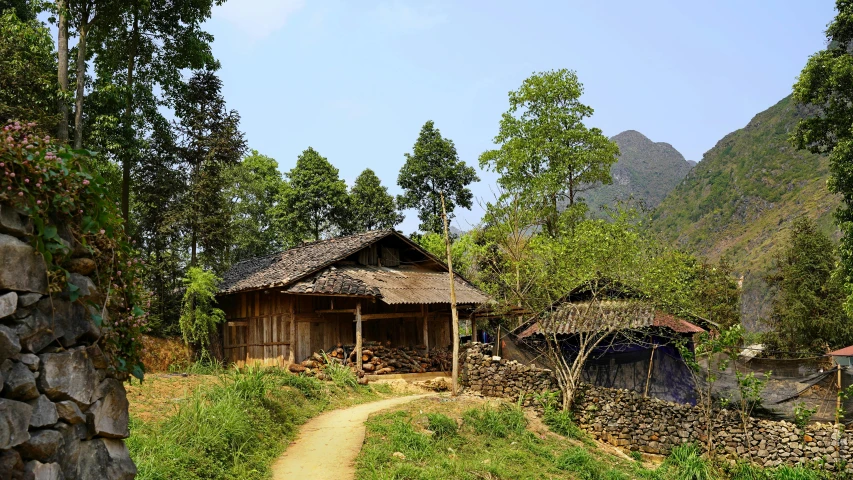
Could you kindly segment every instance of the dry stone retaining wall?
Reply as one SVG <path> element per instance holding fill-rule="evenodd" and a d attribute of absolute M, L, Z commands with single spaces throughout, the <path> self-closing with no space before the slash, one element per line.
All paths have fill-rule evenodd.
<path fill-rule="evenodd" d="M 124 376 L 115 371 L 97 343 L 101 332 L 92 319 L 93 310 L 84 303 L 86 299 L 103 300 L 91 278 L 96 264 L 69 238 L 65 239 L 76 257 L 65 266 L 71 272 L 71 282 L 78 287 L 81 298 L 72 303 L 67 293 L 48 295 L 45 262 L 27 242 L 33 228 L 30 220 L 10 207 L 0 204 L 0 386 L 0 479 L 133 479 L 137 471 L 122 440 L 128 436 L 128 403 L 123 382 Z"/>
<path fill-rule="evenodd" d="M 576 419 L 580 427 L 599 440 L 630 450 L 653 454 L 667 455 L 675 446 L 685 443 L 695 443 L 703 449 L 707 448 L 707 429 L 701 409 L 693 406 L 644 397 L 636 392 L 585 385 L 575 403 Z M 821 464 L 828 469 L 835 469 L 839 461 L 853 474 L 853 452 L 850 448 L 853 432 L 839 434 L 832 424 L 809 424 L 803 432 L 792 422 L 749 418 L 746 435 L 739 415 L 733 411 L 721 410 L 714 413 L 712 423 L 713 441 L 717 455 L 732 460 L 749 460 L 766 467 L 801 464 Z M 475 343 L 469 345 L 461 357 L 461 381 L 466 390 L 490 396 L 515 400 L 525 394 L 524 405 L 534 404 L 531 394 L 557 390 L 551 370 L 521 364 L 492 356 L 487 345 Z"/>

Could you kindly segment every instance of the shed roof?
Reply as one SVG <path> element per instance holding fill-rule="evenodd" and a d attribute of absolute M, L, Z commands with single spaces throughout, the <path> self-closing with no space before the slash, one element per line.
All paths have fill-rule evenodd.
<path fill-rule="evenodd" d="M 853 346 L 848 346 L 830 353 L 827 355 L 834 356 L 853 356 Z"/>
<path fill-rule="evenodd" d="M 567 334 L 583 333 L 601 329 L 620 330 L 635 330 L 652 327 L 664 327 L 678 333 L 688 334 L 705 332 L 704 329 L 677 317 L 657 310 L 649 303 L 637 300 L 606 300 L 598 302 L 575 302 L 562 304 L 544 318 L 532 323 L 519 334 L 518 338 L 524 338 L 544 331 L 550 333 Z"/>

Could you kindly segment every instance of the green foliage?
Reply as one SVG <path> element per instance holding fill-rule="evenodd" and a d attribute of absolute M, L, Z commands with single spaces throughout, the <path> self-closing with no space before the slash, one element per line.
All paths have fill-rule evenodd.
<path fill-rule="evenodd" d="M 701 450 L 694 444 L 683 444 L 673 448 L 663 465 L 663 468 L 667 469 L 667 478 L 674 480 L 716 480 L 719 476 L 709 461 L 702 457 Z"/>
<path fill-rule="evenodd" d="M 506 404 L 502 404 L 498 407 L 486 406 L 470 409 L 464 412 L 463 419 L 465 424 L 472 428 L 477 434 L 503 438 L 513 434 L 523 432 L 527 424 L 524 413 L 520 407 Z"/>
<path fill-rule="evenodd" d="M 184 280 L 185 291 L 179 323 L 184 341 L 198 350 L 201 359 L 211 359 L 210 346 L 210 337 L 215 333 L 217 325 L 225 321 L 225 313 L 220 309 L 215 307 L 216 303 L 215 297 L 220 280 L 213 272 L 207 271 L 199 267 L 190 267 Z"/>
<path fill-rule="evenodd" d="M 87 167 L 93 160 L 93 153 L 85 150 L 71 150 L 57 145 L 47 136 L 42 137 L 35 132 L 33 123 L 11 122 L 3 127 L 0 139 L 0 202 L 11 204 L 32 218 L 35 232 L 30 241 L 47 266 L 50 294 L 68 291 L 72 302 L 78 299 L 76 288 L 68 282 L 69 272 L 63 267 L 76 245 L 90 252 L 98 267 L 92 279 L 106 298 L 103 304 L 87 304 L 95 323 L 105 328 L 101 343 L 106 351 L 115 357 L 116 368 L 142 378 L 143 368 L 140 359 L 141 335 L 146 319 L 144 293 L 139 281 L 140 262 L 136 252 L 127 236 L 119 213 L 107 194 L 103 179 Z"/>
<path fill-rule="evenodd" d="M 794 407 L 794 422 L 800 430 L 804 432 L 805 427 L 809 424 L 811 417 L 817 412 L 817 408 L 808 408 L 804 402 L 798 402 Z"/>
<path fill-rule="evenodd" d="M 373 170 L 367 168 L 357 177 L 349 193 L 347 213 L 345 221 L 347 233 L 355 233 L 364 231 L 392 229 L 404 220 L 404 216 L 397 211 L 394 197 L 388 193 L 387 187 L 383 186 Z"/>
<path fill-rule="evenodd" d="M 398 196 L 398 204 L 401 209 L 413 208 L 418 210 L 418 216 L 421 222 L 419 229 L 423 232 L 443 233 L 441 202 L 443 194 L 448 221 L 453 218 L 456 206 L 470 209 L 472 205 L 473 195 L 468 185 L 479 180 L 474 169 L 460 160 L 453 141 L 442 137 L 440 131 L 434 126 L 434 122 L 430 120 L 425 123 L 413 148 L 412 153 L 405 153 L 406 161 L 398 176 L 398 184 L 404 191 L 403 195 Z"/>
<path fill-rule="evenodd" d="M 581 447 L 571 447 L 562 453 L 556 460 L 556 467 L 561 470 L 573 472 L 575 477 L 584 480 L 627 480 L 630 478 L 625 473 L 611 469 L 602 463 Z"/>
<path fill-rule="evenodd" d="M 811 56 L 794 86 L 794 99 L 800 104 L 814 107 L 808 116 L 800 121 L 790 138 L 798 149 L 806 149 L 814 153 L 827 154 L 829 159 L 830 179 L 827 185 L 830 191 L 842 195 L 842 204 L 836 215 L 836 222 L 842 232 L 841 249 L 841 261 L 844 283 L 849 295 L 853 290 L 853 133 L 850 128 L 853 111 L 850 94 L 853 89 L 853 55 L 850 48 L 853 41 L 853 3 L 846 0 L 836 0 L 837 15 L 827 27 L 827 48 Z M 853 301 L 848 300 L 847 311 L 853 311 Z"/>
<path fill-rule="evenodd" d="M 288 183 L 282 191 L 277 216 L 280 223 L 279 231 L 285 236 L 283 243 L 287 246 L 293 246 L 304 240 L 319 240 L 336 234 L 346 213 L 347 191 L 345 182 L 339 178 L 339 171 L 324 157 L 310 147 L 299 155 L 295 167 L 286 174 Z"/>
<path fill-rule="evenodd" d="M 479 246 L 475 244 L 473 231 L 461 235 L 455 238 L 451 239 L 451 255 L 454 272 L 466 277 L 470 280 L 474 278 L 475 270 L 475 263 L 481 254 Z M 430 232 L 420 235 L 413 235 L 411 238 L 423 248 L 446 263 L 447 257 L 445 239 L 443 234 Z"/>
<path fill-rule="evenodd" d="M 581 439 L 585 438 L 584 432 L 579 428 L 575 422 L 572 412 L 556 408 L 556 406 L 552 406 L 545 409 L 543 417 L 543 422 L 554 432 L 571 439 Z"/>
<path fill-rule="evenodd" d="M 803 352 L 819 355 L 830 349 L 840 348 L 853 342 L 853 325 L 843 307 L 846 295 L 839 275 L 835 275 L 837 257 L 833 254 L 835 249 L 831 240 L 821 232 L 813 221 L 804 216 L 794 221 L 789 242 L 784 251 L 777 257 L 772 273 L 767 282 L 778 291 L 773 303 L 772 315 L 769 321 L 772 331 L 768 337 L 773 345 L 784 351 Z"/>
<path fill-rule="evenodd" d="M 9 120 L 34 121 L 43 132 L 52 132 L 58 120 L 56 105 L 59 97 L 56 85 L 56 63 L 53 56 L 53 42 L 48 28 L 34 18 L 22 20 L 15 14 L 16 10 L 7 10 L 0 3 L 0 124 Z"/>
<path fill-rule="evenodd" d="M 620 149 L 597 128 L 589 128 L 582 122 L 593 114 L 592 108 L 579 102 L 584 88 L 573 71 L 562 69 L 537 73 L 525 80 L 519 90 L 509 93 L 509 110 L 502 116 L 499 133 L 494 140 L 500 149 L 484 152 L 480 158 L 480 166 L 495 171 L 500 175 L 499 184 L 508 191 L 520 193 L 538 204 L 538 212 L 544 223 L 545 231 L 552 236 L 557 236 L 559 228 L 559 206 L 565 201 L 571 209 L 579 199 L 578 195 L 582 190 L 598 183 L 611 184 L 610 168 L 617 160 Z"/>
<path fill-rule="evenodd" d="M 458 430 L 458 426 L 455 420 L 443 414 L 437 413 L 428 413 L 427 416 L 429 429 L 438 437 L 447 437 L 456 435 Z"/>
<path fill-rule="evenodd" d="M 354 371 L 350 368 L 341 364 L 325 355 L 325 352 L 324 355 L 326 366 L 324 372 L 332 381 L 337 386 L 341 388 L 348 388 L 352 389 L 357 387 L 358 383 L 358 379 Z"/>
<path fill-rule="evenodd" d="M 278 167 L 278 163 L 272 158 L 261 154 L 256 150 L 252 150 L 240 163 L 232 167 L 226 175 L 233 180 L 224 194 L 231 205 L 233 240 L 229 259 L 234 262 L 252 257 L 266 255 L 281 250 L 280 233 L 277 228 L 273 212 L 284 186 L 284 181 Z"/>

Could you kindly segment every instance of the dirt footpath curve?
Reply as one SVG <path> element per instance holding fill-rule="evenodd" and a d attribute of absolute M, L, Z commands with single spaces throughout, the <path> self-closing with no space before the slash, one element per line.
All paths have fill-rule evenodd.
<path fill-rule="evenodd" d="M 282 456 L 277 459 L 272 468 L 272 480 L 318 480 L 322 479 L 355 480 L 355 469 L 354 462 L 362 447 L 365 435 L 365 422 L 370 414 L 399 405 L 437 394 L 423 394 L 382 400 L 324 413 L 306 423 L 301 429 L 296 439 L 288 448 Z"/>

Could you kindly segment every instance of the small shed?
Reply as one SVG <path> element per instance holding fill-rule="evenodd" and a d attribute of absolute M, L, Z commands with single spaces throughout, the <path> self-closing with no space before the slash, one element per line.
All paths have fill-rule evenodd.
<path fill-rule="evenodd" d="M 418 348 L 428 354 L 431 348 L 446 347 L 452 344 L 449 278 L 445 264 L 405 236 L 393 230 L 368 232 L 309 243 L 272 255 L 254 258 L 237 263 L 224 275 L 217 299 L 228 320 L 222 327 L 224 358 L 230 363 L 242 364 L 249 363 L 283 366 L 306 359 L 315 352 L 329 351 L 339 345 L 354 345 L 359 335 L 367 343 Z M 465 279 L 455 275 L 455 288 L 460 318 L 472 318 L 476 307 L 488 301 L 488 296 Z"/>
<path fill-rule="evenodd" d="M 609 285 L 604 288 L 597 288 L 594 296 L 588 285 L 583 285 L 573 290 L 562 300 L 554 304 L 549 312 L 527 322 L 513 332 L 517 342 L 531 350 L 540 350 L 545 335 L 557 335 L 564 355 L 570 359 L 577 355 L 580 338 L 585 334 L 597 331 L 612 331 L 593 351 L 584 366 L 583 380 L 601 387 L 628 389 L 657 398 L 683 403 L 692 403 L 696 400 L 692 376 L 680 355 L 677 343 L 682 341 L 692 350 L 693 335 L 704 332 L 702 328 L 684 319 L 657 309 L 652 302 L 631 288 L 613 281 L 599 280 L 599 285 L 603 282 Z"/>

